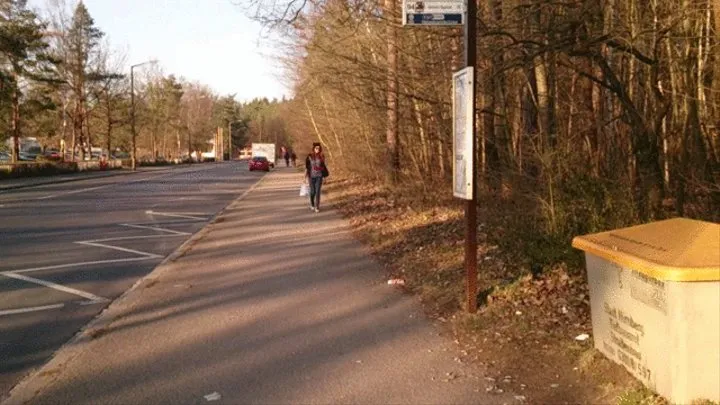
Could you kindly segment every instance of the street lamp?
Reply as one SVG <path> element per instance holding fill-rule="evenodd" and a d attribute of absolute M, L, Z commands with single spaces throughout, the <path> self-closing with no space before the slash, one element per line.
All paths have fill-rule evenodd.
<path fill-rule="evenodd" d="M 137 159 L 136 156 L 136 139 L 135 116 L 135 108 L 134 85 L 134 68 L 147 64 L 154 63 L 158 62 L 155 60 L 150 60 L 145 62 L 144 62 L 133 65 L 132 64 L 130 68 L 131 90 L 131 122 L 132 144 L 131 164 L 131 168 L 133 171 L 136 170 Z"/>

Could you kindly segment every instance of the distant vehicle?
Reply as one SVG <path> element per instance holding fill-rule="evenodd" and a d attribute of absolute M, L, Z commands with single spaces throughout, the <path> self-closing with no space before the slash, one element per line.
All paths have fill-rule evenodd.
<path fill-rule="evenodd" d="M 103 154 L 103 149 L 98 147 L 93 147 L 92 146 L 90 155 L 93 160 L 97 160 L 101 158 L 104 153 Z"/>
<path fill-rule="evenodd" d="M 214 147 L 212 151 L 204 152 L 201 153 L 202 161 L 205 162 L 214 162 L 216 159 L 216 153 L 214 149 Z"/>
<path fill-rule="evenodd" d="M 24 137 L 19 139 L 18 138 L 19 154 L 19 159 L 22 161 L 34 161 L 38 155 L 42 154 L 42 148 L 36 137 Z M 7 149 L 12 149 L 14 142 L 12 138 L 6 139 L 5 145 Z"/>
<path fill-rule="evenodd" d="M 251 148 L 252 157 L 258 157 L 262 156 L 267 159 L 271 168 L 275 168 L 276 149 L 276 145 L 273 143 L 252 143 Z"/>
<path fill-rule="evenodd" d="M 62 159 L 62 155 L 58 149 L 50 148 L 51 149 L 46 149 L 45 153 L 44 151 L 44 156 L 49 159 L 53 160 L 57 160 Z"/>
<path fill-rule="evenodd" d="M 255 156 L 249 160 L 248 167 L 249 165 L 249 171 L 262 170 L 268 172 L 270 169 L 270 163 L 266 157 L 262 156 Z"/>
<path fill-rule="evenodd" d="M 20 161 L 35 161 L 37 157 L 37 154 L 35 153 L 23 152 L 19 152 L 18 156 Z"/>

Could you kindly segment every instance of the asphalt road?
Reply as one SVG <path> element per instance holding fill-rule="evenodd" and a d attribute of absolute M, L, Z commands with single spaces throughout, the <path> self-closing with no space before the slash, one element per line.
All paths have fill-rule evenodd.
<path fill-rule="evenodd" d="M 0 396 L 4 395 L 28 373 L 48 360 L 52 354 L 112 301 L 155 267 L 166 256 L 202 227 L 219 211 L 260 179 L 264 173 L 247 172 L 247 162 L 230 162 L 176 168 L 169 171 L 94 179 L 0 192 Z"/>
<path fill-rule="evenodd" d="M 309 211 L 306 198 L 297 195 L 302 173 L 281 167 L 230 205 L 182 253 L 161 265 L 89 325 L 88 330 L 56 353 L 52 360 L 15 388 L 7 399 L 0 398 L 3 405 L 108 404 L 498 404 L 523 403 L 509 391 L 495 391 L 495 384 L 486 380 L 483 368 L 471 361 L 449 337 L 447 326 L 433 325 L 415 298 L 387 284 L 385 269 L 371 257 L 367 248 L 352 237 L 353 227 L 328 204 L 317 213 Z"/>

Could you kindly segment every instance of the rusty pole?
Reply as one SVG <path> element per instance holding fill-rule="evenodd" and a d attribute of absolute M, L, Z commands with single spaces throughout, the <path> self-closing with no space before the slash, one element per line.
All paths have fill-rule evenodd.
<path fill-rule="evenodd" d="M 477 180 L 477 163 L 475 158 L 477 149 L 476 120 L 475 80 L 473 80 L 471 117 L 469 117 L 472 123 L 472 160 L 471 199 L 466 200 L 465 216 L 466 220 L 465 262 L 466 274 L 467 311 L 474 314 L 477 310 Z M 477 60 L 477 5 L 476 0 L 468 0 L 464 37 L 465 51 L 465 67 L 473 67 L 474 73 Z"/>

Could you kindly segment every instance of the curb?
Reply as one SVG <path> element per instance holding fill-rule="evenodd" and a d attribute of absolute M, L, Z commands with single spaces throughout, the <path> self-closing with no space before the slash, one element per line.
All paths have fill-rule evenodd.
<path fill-rule="evenodd" d="M 0 181 L 0 193 L 4 191 L 27 188 L 46 185 L 80 181 L 85 180 L 90 180 L 114 177 L 122 175 L 127 175 L 145 173 L 159 173 L 168 171 L 174 168 L 189 167 L 189 164 L 180 164 L 178 165 L 174 165 L 168 168 L 153 170 L 142 170 L 132 171 L 128 169 L 118 169 L 110 171 L 108 174 L 104 175 L 89 176 L 85 177 L 79 175 L 75 178 L 59 179 L 55 178 L 55 176 L 47 176 L 47 179 L 37 183 L 27 184 L 22 184 L 7 186 L 3 186 Z"/>
<path fill-rule="evenodd" d="M 113 177 L 121 175 L 127 175 L 140 172 L 125 172 L 121 168 L 118 173 L 106 174 L 108 175 L 89 176 L 85 177 L 81 176 L 77 176 L 77 178 L 61 179 L 57 179 L 52 176 L 46 180 L 43 180 L 39 182 L 30 184 L 22 184 L 6 186 L 2 186 L 0 182 L 0 192 L 8 190 L 12 190 L 54 184 L 96 179 L 100 178 Z"/>
<path fill-rule="evenodd" d="M 32 403 L 34 396 L 44 388 L 52 384 L 68 363 L 74 359 L 84 348 L 84 344 L 102 336 L 102 331 L 118 319 L 117 311 L 134 298 L 136 293 L 140 293 L 140 287 L 156 280 L 169 269 L 169 264 L 177 260 L 190 250 L 194 244 L 204 237 L 218 220 L 229 208 L 233 208 L 264 181 L 271 171 L 261 177 L 258 181 L 214 215 L 204 227 L 199 230 L 166 257 L 148 273 L 135 282 L 131 287 L 114 300 L 83 327 L 67 342 L 60 347 L 45 364 L 31 372 L 12 388 L 5 397 L 0 396 L 0 405 L 6 405 L 25 404 Z"/>

